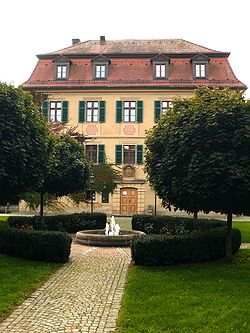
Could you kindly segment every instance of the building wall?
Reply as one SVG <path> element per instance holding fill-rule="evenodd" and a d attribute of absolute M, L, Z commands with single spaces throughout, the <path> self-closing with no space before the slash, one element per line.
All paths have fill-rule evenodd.
<path fill-rule="evenodd" d="M 154 126 L 154 101 L 161 100 L 170 101 L 177 97 L 190 97 L 193 92 L 189 90 L 183 91 L 171 90 L 167 91 L 155 90 L 136 90 L 118 90 L 66 91 L 53 91 L 48 94 L 48 101 L 69 101 L 68 116 L 68 124 L 73 126 L 78 125 L 76 130 L 92 138 L 89 144 L 105 144 L 105 152 L 108 163 L 115 163 L 115 145 L 120 144 L 134 145 L 143 144 L 146 136 L 146 131 Z M 135 173 L 134 177 L 124 177 L 122 183 L 118 185 L 114 193 L 110 198 L 109 204 L 101 204 L 101 196 L 96 194 L 95 211 L 103 211 L 109 214 L 121 214 L 121 188 L 137 189 L 137 206 L 136 213 L 150 213 L 154 211 L 155 201 L 155 194 L 150 188 L 143 171 L 143 165 L 135 165 Z M 143 101 L 143 123 L 116 123 L 116 101 Z M 102 100 L 106 102 L 105 114 L 105 123 L 78 123 L 79 113 L 79 101 L 101 101 Z M 163 213 L 165 210 L 161 207 L 159 198 L 157 200 L 157 211 Z M 63 199 L 67 204 L 69 210 L 76 209 L 69 201 Z M 79 209 L 90 210 L 87 205 L 83 204 Z M 47 94 L 46 90 L 42 92 Z"/>

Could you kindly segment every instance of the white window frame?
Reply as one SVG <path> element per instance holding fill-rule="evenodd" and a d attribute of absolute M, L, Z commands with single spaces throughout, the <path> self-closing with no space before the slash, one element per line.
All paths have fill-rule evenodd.
<path fill-rule="evenodd" d="M 195 64 L 195 77 L 198 78 L 206 78 L 206 64 Z"/>
<path fill-rule="evenodd" d="M 56 70 L 56 75 L 57 79 L 67 79 L 67 67 L 69 66 L 65 65 L 57 65 Z"/>
<path fill-rule="evenodd" d="M 104 64 L 96 64 L 95 67 L 95 78 L 98 79 L 105 79 L 106 77 L 106 65 Z"/>
<path fill-rule="evenodd" d="M 52 122 L 61 122 L 62 120 L 62 101 L 51 101 L 50 104 L 49 116 L 49 120 Z"/>
<path fill-rule="evenodd" d="M 87 101 L 86 104 L 86 122 L 98 122 L 99 120 L 99 108 L 100 110 L 99 102 L 97 101 Z"/>
<path fill-rule="evenodd" d="M 137 108 L 136 101 L 124 101 L 123 104 L 123 110 L 122 119 L 124 123 L 134 123 L 136 122 L 136 118 Z"/>

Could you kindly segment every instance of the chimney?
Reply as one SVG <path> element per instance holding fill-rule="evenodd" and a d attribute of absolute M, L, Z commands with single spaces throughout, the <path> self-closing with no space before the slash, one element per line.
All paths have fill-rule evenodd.
<path fill-rule="evenodd" d="M 101 45 L 105 44 L 106 40 L 105 41 L 105 36 L 100 36 L 100 43 Z"/>
<path fill-rule="evenodd" d="M 72 45 L 74 45 L 80 43 L 80 39 L 76 38 L 78 39 L 72 39 Z"/>

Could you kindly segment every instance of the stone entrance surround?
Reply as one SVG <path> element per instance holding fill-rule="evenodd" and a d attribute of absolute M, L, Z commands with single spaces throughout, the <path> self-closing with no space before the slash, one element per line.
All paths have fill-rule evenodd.
<path fill-rule="evenodd" d="M 0 326 L 0 332 L 7 333 L 75 333 L 79 332 L 100 333 L 109 333 L 114 332 L 118 313 L 123 292 L 126 276 L 128 266 L 130 262 L 130 248 L 111 248 L 91 247 L 72 243 L 71 260 L 60 269 L 40 288 L 36 291 L 3 322 Z"/>

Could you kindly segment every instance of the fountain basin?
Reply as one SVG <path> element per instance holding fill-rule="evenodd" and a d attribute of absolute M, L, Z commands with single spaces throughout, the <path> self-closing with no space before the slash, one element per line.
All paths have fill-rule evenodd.
<path fill-rule="evenodd" d="M 83 230 L 85 231 L 80 231 L 76 233 L 76 237 L 75 241 L 78 243 L 86 245 L 94 246 L 113 247 L 117 247 L 130 246 L 130 243 L 132 239 L 136 236 L 141 236 L 146 234 L 140 231 L 120 231 L 120 234 L 116 236 L 105 235 L 103 230 Z"/>

